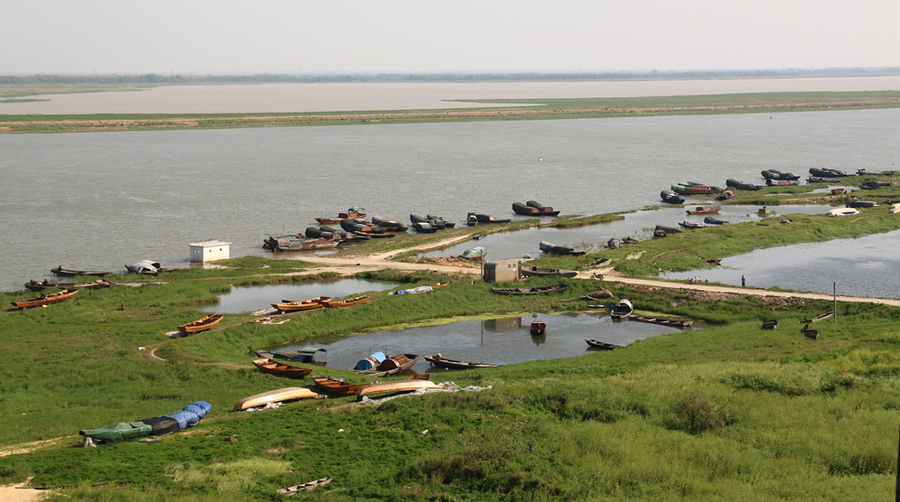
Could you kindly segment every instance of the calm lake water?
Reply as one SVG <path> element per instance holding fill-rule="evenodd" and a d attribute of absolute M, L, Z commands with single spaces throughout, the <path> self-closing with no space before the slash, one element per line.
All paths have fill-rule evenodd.
<path fill-rule="evenodd" d="M 573 357 L 598 352 L 587 345 L 585 339 L 595 339 L 624 346 L 646 338 L 665 334 L 684 333 L 678 336 L 689 336 L 693 328 L 681 329 L 633 321 L 612 321 L 607 310 L 595 313 L 571 313 L 559 315 L 536 314 L 525 317 L 463 321 L 442 325 L 410 328 L 400 331 L 382 330 L 357 336 L 317 338 L 313 345 L 327 349 L 327 355 L 318 359 L 328 361 L 328 368 L 352 369 L 359 360 L 377 351 L 390 355 L 401 353 L 417 354 L 423 357 L 412 369 L 418 373 L 432 372 L 445 373 L 445 369 L 431 368 L 424 356 L 439 353 L 449 359 L 496 364 L 510 364 L 526 361 Z M 544 321 L 547 327 L 545 336 L 531 336 L 529 330 L 532 321 Z M 299 350 L 302 345 L 286 345 L 267 349 Z M 327 367 L 321 370 L 327 374 Z"/>
<path fill-rule="evenodd" d="M 692 181 L 723 185 L 726 178 L 761 183 L 760 170 L 771 168 L 805 174 L 808 167 L 879 170 L 891 169 L 897 160 L 896 138 L 900 137 L 900 110 L 889 110 L 536 121 L 379 125 L 338 127 L 24 135 L 0 135 L 0 207 L 4 216 L 0 253 L 0 290 L 20 290 L 24 281 L 50 276 L 49 269 L 60 265 L 73 269 L 124 270 L 124 265 L 148 258 L 173 268 L 187 265 L 190 242 L 211 238 L 231 242 L 231 256 L 266 255 L 260 244 L 267 235 L 303 231 L 317 216 L 333 215 L 352 206 L 363 206 L 372 215 L 408 222 L 409 213 L 434 213 L 461 223 L 469 210 L 512 218 L 511 202 L 534 199 L 568 214 L 593 214 L 636 209 L 659 203 L 659 191 L 678 181 Z M 521 245 L 491 248 L 492 236 L 483 242 L 492 260 L 534 253 L 541 239 L 561 244 L 594 246 L 659 223 L 672 225 L 683 217 L 665 211 L 617 226 L 598 226 L 557 233 L 524 233 Z"/>

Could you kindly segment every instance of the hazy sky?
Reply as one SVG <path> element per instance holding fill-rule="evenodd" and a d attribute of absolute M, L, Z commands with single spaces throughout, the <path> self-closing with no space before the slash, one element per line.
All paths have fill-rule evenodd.
<path fill-rule="evenodd" d="M 144 0 L 5 0 L 0 9 L 0 74 L 62 73 L 187 74 L 218 73 L 434 72 L 589 71 L 716 69 L 766 69 L 900 66 L 900 0 L 559 0 L 463 0 L 449 1 L 409 0 Z"/>

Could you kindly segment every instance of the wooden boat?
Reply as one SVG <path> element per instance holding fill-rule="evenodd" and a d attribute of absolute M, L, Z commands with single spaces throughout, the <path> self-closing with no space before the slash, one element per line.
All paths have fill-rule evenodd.
<path fill-rule="evenodd" d="M 328 308 L 344 308 L 348 307 L 362 304 L 368 302 L 372 297 L 369 295 L 364 295 L 359 297 L 343 300 L 329 300 L 321 302 Z"/>
<path fill-rule="evenodd" d="M 428 380 L 413 379 L 415 380 L 406 380 L 371 384 L 361 387 L 355 391 L 358 401 L 366 397 L 404 392 L 412 392 L 420 390 L 441 390 L 442 386 Z"/>
<path fill-rule="evenodd" d="M 293 351 L 281 350 L 274 352 L 263 350 L 255 350 L 256 355 L 262 358 L 273 359 L 279 359 L 294 362 L 298 362 L 320 366 L 327 366 L 327 361 L 316 361 L 317 354 L 326 352 L 326 349 L 318 347 L 304 346 L 299 352 Z"/>
<path fill-rule="evenodd" d="M 516 214 L 525 215 L 552 216 L 557 216 L 561 211 L 555 211 L 552 207 L 544 206 L 537 202 L 532 200 L 530 200 L 523 204 L 517 202 L 513 203 L 513 209 Z"/>
<path fill-rule="evenodd" d="M 718 214 L 720 209 L 720 208 L 713 206 L 708 205 L 706 206 L 698 206 L 693 210 L 688 210 L 686 211 L 688 215 Z"/>
<path fill-rule="evenodd" d="M 777 328 L 779 324 L 778 321 L 773 319 L 774 320 L 766 320 L 762 322 L 761 327 L 763 329 L 773 330 Z"/>
<path fill-rule="evenodd" d="M 433 233 L 439 229 L 427 222 L 416 222 L 412 224 L 413 230 L 419 233 Z"/>
<path fill-rule="evenodd" d="M 808 324 L 813 323 L 830 318 L 834 316 L 834 311 L 829 311 L 827 312 L 822 314 L 818 316 L 800 322 L 804 322 Z"/>
<path fill-rule="evenodd" d="M 850 202 L 849 206 L 852 208 L 863 208 L 876 207 L 878 204 L 873 201 L 865 201 L 855 200 Z"/>
<path fill-rule="evenodd" d="M 24 283 L 24 287 L 30 291 L 42 291 L 46 289 L 99 289 L 111 287 L 114 284 L 101 279 L 99 279 L 93 282 L 83 283 L 55 282 L 50 282 L 46 280 L 40 282 L 32 280 L 28 282 Z"/>
<path fill-rule="evenodd" d="M 541 241 L 539 244 L 539 249 L 543 252 L 550 254 L 554 254 L 576 256 L 580 256 L 586 254 L 586 251 L 576 251 L 570 247 L 560 246 L 550 243 L 546 241 Z"/>
<path fill-rule="evenodd" d="M 821 183 L 828 182 L 828 179 L 820 177 L 809 176 L 806 181 L 810 184 L 813 183 Z"/>
<path fill-rule="evenodd" d="M 83 271 L 77 270 L 63 269 L 61 265 L 58 267 L 50 270 L 56 276 L 70 277 L 75 276 L 101 276 L 114 273 L 110 271 Z"/>
<path fill-rule="evenodd" d="M 554 285 L 538 287 L 524 288 L 490 288 L 494 294 L 507 295 L 533 295 L 537 294 L 560 293 L 565 292 L 569 287 L 563 284 L 557 284 L 559 285 Z"/>
<path fill-rule="evenodd" d="M 64 289 L 64 290 L 46 295 L 41 295 L 40 297 L 24 300 L 14 301 L 10 303 L 17 308 L 27 308 L 47 305 L 64 301 L 70 299 L 78 293 L 78 290 L 70 290 Z"/>
<path fill-rule="evenodd" d="M 760 185 L 756 185 L 739 181 L 732 179 L 726 179 L 726 186 L 731 187 L 738 190 L 745 190 L 752 191 L 759 190 L 763 187 Z"/>
<path fill-rule="evenodd" d="M 719 196 L 716 198 L 719 200 L 727 200 L 732 198 L 736 196 L 736 192 L 735 189 L 730 188 L 726 188 L 728 189 L 723 190 Z"/>
<path fill-rule="evenodd" d="M 833 216 L 839 216 L 856 215 L 862 213 L 858 209 L 852 208 L 835 208 L 837 209 L 832 209 L 827 212 L 828 215 Z"/>
<path fill-rule="evenodd" d="M 617 320 L 621 319 L 626 318 L 632 314 L 634 309 L 633 303 L 627 299 L 620 299 L 612 309 L 610 314 L 612 318 Z"/>
<path fill-rule="evenodd" d="M 847 176 L 854 176 L 838 169 L 824 168 L 810 168 L 809 173 L 813 176 L 824 178 L 849 177 Z"/>
<path fill-rule="evenodd" d="M 469 212 L 467 218 L 467 222 L 469 217 L 474 217 L 477 223 L 509 223 L 512 219 L 496 219 L 493 215 L 489 215 L 481 213 L 475 213 Z"/>
<path fill-rule="evenodd" d="M 546 324 L 541 321 L 533 321 L 530 326 L 530 335 L 535 336 L 544 335 L 546 332 Z"/>
<path fill-rule="evenodd" d="M 809 324 L 808 324 L 803 328 L 801 328 L 801 333 L 805 336 L 812 339 L 818 339 L 819 335 L 819 333 L 814 329 L 809 328 Z"/>
<path fill-rule="evenodd" d="M 288 387 L 274 390 L 254 395 L 243 399 L 234 405 L 234 411 L 240 411 L 265 405 L 274 402 L 282 402 L 307 398 L 314 398 L 318 396 L 317 393 L 307 388 L 297 387 Z"/>
<path fill-rule="evenodd" d="M 720 225 L 729 224 L 729 222 L 727 221 L 721 220 L 711 217 L 708 216 L 704 218 L 704 223 L 708 224 L 709 225 Z"/>
<path fill-rule="evenodd" d="M 892 182 L 882 182 L 871 180 L 865 180 L 860 186 L 861 189 L 871 190 L 892 185 Z"/>
<path fill-rule="evenodd" d="M 667 233 L 682 233 L 683 231 L 681 228 L 669 226 L 661 225 L 656 225 L 655 228 L 657 230 L 661 230 Z"/>
<path fill-rule="evenodd" d="M 190 334 L 208 330 L 214 327 L 222 320 L 223 316 L 222 314 L 212 314 L 195 321 L 177 327 L 180 332 Z"/>
<path fill-rule="evenodd" d="M 796 180 L 800 178 L 800 176 L 790 173 L 786 173 L 772 169 L 761 171 L 761 175 L 768 180 L 770 179 L 775 180 Z"/>
<path fill-rule="evenodd" d="M 697 184 L 693 183 L 686 183 L 682 184 L 675 184 L 671 185 L 671 190 L 681 195 L 691 195 L 714 194 L 720 193 L 724 190 L 721 187 Z"/>
<path fill-rule="evenodd" d="M 262 372 L 266 373 L 293 378 L 301 378 L 311 373 L 312 370 L 308 368 L 302 368 L 288 365 L 269 359 L 258 359 L 251 362 Z"/>
<path fill-rule="evenodd" d="M 277 303 L 270 304 L 275 308 L 285 312 L 309 310 L 325 308 L 324 302 L 330 301 L 332 297 L 324 296 L 323 296 L 301 301 Z"/>
<path fill-rule="evenodd" d="M 302 490 L 313 490 L 319 486 L 323 486 L 331 483 L 332 478 L 322 478 L 320 479 L 289 487 L 276 490 L 276 492 L 285 495 L 290 496 L 298 493 Z"/>
<path fill-rule="evenodd" d="M 705 228 L 711 227 L 712 226 L 702 222 L 698 223 L 690 222 L 688 220 L 684 220 L 680 222 L 679 221 L 679 225 L 684 228 L 692 229 Z"/>
<path fill-rule="evenodd" d="M 608 343 L 593 339 L 585 340 L 590 347 L 603 350 L 612 350 L 616 348 L 624 348 L 624 346 Z"/>
<path fill-rule="evenodd" d="M 444 368 L 447 369 L 466 370 L 471 369 L 496 367 L 501 366 L 495 364 L 479 363 L 460 361 L 443 358 L 439 352 L 438 354 L 424 357 L 425 360 L 429 362 L 431 366 Z"/>
<path fill-rule="evenodd" d="M 396 355 L 388 356 L 379 364 L 372 369 L 364 370 L 353 370 L 364 375 L 379 377 L 388 376 L 401 373 L 412 368 L 419 361 L 419 355 L 415 354 L 398 354 Z"/>
<path fill-rule="evenodd" d="M 768 179 L 767 178 L 766 183 L 769 186 L 794 186 L 799 185 L 799 182 L 786 180 Z"/>
<path fill-rule="evenodd" d="M 846 193 L 846 190 L 842 188 L 834 188 L 836 189 L 831 189 L 831 194 L 836 195 L 840 195 Z"/>
<path fill-rule="evenodd" d="M 720 263 L 722 259 L 718 259 L 706 258 L 698 257 L 698 259 L 700 259 L 708 263 L 716 265 L 721 265 L 721 263 Z"/>
<path fill-rule="evenodd" d="M 339 240 L 319 238 L 321 239 L 310 239 L 302 237 L 291 236 L 293 237 L 283 237 L 271 238 L 263 246 L 269 245 L 268 249 L 270 249 L 274 252 L 286 252 L 315 250 L 336 248 L 340 243 Z"/>
<path fill-rule="evenodd" d="M 131 273 L 156 276 L 162 269 L 161 264 L 157 262 L 153 262 L 149 260 L 144 260 L 128 265 L 129 264 L 124 265 L 127 271 Z"/>
<path fill-rule="evenodd" d="M 629 320 L 644 322 L 682 328 L 691 326 L 694 322 L 691 320 L 686 320 L 670 318 L 644 316 L 632 314 L 628 316 Z"/>
<path fill-rule="evenodd" d="M 625 244 L 638 244 L 640 241 L 636 239 L 629 236 L 622 239 L 622 243 Z"/>
<path fill-rule="evenodd" d="M 379 226 L 383 228 L 389 232 L 405 232 L 408 230 L 408 226 L 402 223 L 377 217 L 372 217 L 372 223 Z"/>
<path fill-rule="evenodd" d="M 326 376 L 320 376 L 312 376 L 311 378 L 319 389 L 334 395 L 344 396 L 352 394 L 357 390 L 368 384 L 351 384 L 347 383 L 342 379 L 337 379 Z"/>
<path fill-rule="evenodd" d="M 446 286 L 450 284 L 450 282 L 439 282 L 434 284 L 433 284 L 430 286 L 434 289 Z"/>
<path fill-rule="evenodd" d="M 578 273 L 577 271 L 551 268 L 545 268 L 534 266 L 525 266 L 523 265 L 520 270 L 521 275 L 527 277 L 543 277 L 558 276 L 570 278 L 575 277 Z"/>
<path fill-rule="evenodd" d="M 684 197 L 683 197 L 674 191 L 670 190 L 664 190 L 660 192 L 660 196 L 663 202 L 671 204 L 680 204 L 684 202 Z"/>

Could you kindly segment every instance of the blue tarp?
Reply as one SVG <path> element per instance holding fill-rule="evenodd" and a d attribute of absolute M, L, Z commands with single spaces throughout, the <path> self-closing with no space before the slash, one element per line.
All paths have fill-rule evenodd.
<path fill-rule="evenodd" d="M 375 368 L 379 364 L 383 362 L 386 358 L 385 354 L 381 351 L 374 353 L 368 357 L 361 360 L 355 366 L 354 370 L 361 371 L 369 370 Z"/>

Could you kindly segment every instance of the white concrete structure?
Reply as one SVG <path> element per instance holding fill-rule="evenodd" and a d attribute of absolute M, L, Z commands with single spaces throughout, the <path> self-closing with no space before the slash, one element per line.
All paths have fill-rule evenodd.
<path fill-rule="evenodd" d="M 226 259 L 230 258 L 230 243 L 213 240 L 190 243 L 190 262 L 195 263 L 201 263 L 218 260 Z"/>

